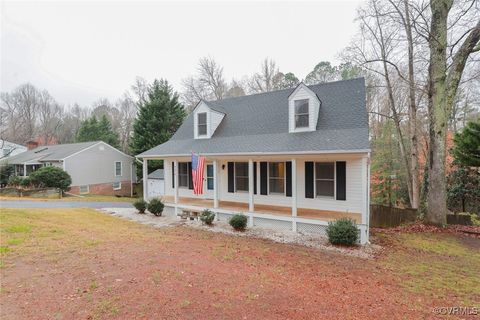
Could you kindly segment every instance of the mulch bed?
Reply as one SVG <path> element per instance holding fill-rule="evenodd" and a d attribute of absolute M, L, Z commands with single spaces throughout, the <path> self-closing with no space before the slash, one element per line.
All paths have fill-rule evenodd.
<path fill-rule="evenodd" d="M 387 234 L 404 233 L 436 233 L 459 234 L 464 235 L 476 238 L 480 238 L 480 227 L 476 226 L 453 225 L 449 225 L 445 227 L 440 227 L 422 224 L 423 223 L 416 223 L 412 224 L 406 225 L 393 228 L 371 228 L 370 230 L 374 233 L 383 233 Z"/>

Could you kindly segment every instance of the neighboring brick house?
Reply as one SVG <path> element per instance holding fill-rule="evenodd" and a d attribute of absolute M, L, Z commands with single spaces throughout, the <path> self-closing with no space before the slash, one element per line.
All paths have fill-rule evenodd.
<path fill-rule="evenodd" d="M 132 184 L 136 182 L 135 167 L 134 158 L 126 154 L 104 142 L 100 141 L 44 146 L 40 146 L 17 155 L 10 157 L 1 163 L 3 165 L 13 165 L 15 169 L 13 174 L 26 177 L 32 172 L 46 166 L 55 166 L 61 168 L 70 174 L 72 181 L 70 192 L 77 194 L 93 194 L 130 196 L 132 193 Z"/>

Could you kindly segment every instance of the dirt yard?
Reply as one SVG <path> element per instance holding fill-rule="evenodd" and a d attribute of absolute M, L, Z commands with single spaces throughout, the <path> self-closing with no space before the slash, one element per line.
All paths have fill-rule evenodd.
<path fill-rule="evenodd" d="M 275 243 L 271 241 L 232 236 L 184 227 L 159 229 L 124 220 L 89 209 L 48 209 L 40 210 L 2 209 L 0 214 L 1 230 L 1 265 L 0 319 L 316 319 L 400 319 L 439 318 L 433 311 L 433 307 L 480 307 L 480 240 L 459 235 L 427 233 L 378 233 L 372 238 L 384 248 L 374 259 L 364 259 L 301 246 Z"/>

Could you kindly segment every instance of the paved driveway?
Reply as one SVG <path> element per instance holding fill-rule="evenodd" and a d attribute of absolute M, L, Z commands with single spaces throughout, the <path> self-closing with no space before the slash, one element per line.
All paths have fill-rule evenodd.
<path fill-rule="evenodd" d="M 22 201 L 12 201 L 8 200 L 6 201 L 0 200 L 0 208 L 133 208 L 133 204 L 126 202 L 115 202 L 85 201 Z"/>

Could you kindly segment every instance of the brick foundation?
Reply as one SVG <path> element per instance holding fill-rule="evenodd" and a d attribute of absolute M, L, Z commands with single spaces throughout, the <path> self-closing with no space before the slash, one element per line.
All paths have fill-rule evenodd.
<path fill-rule="evenodd" d="M 89 184 L 89 194 L 103 195 L 120 196 L 131 196 L 131 181 L 121 181 L 121 189 L 117 190 L 113 190 L 113 185 L 112 187 L 113 182 L 108 183 L 96 184 Z M 75 194 L 80 194 L 80 186 L 71 186 L 69 192 Z"/>

